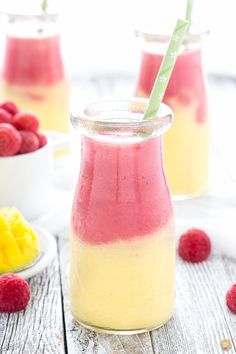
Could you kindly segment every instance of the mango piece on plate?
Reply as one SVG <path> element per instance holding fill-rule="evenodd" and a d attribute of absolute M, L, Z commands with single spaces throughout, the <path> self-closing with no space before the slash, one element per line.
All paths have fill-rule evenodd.
<path fill-rule="evenodd" d="M 13 208 L 2 208 L 0 211 L 0 273 L 12 272 L 17 271 L 24 268 L 34 262 L 40 253 L 40 249 L 37 235 L 31 227 L 17 209 Z"/>

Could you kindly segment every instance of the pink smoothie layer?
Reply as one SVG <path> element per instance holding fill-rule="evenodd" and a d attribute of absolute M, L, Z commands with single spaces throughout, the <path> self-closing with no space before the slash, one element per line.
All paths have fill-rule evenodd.
<path fill-rule="evenodd" d="M 177 98 L 182 105 L 190 105 L 194 99 L 199 104 L 196 113 L 196 120 L 199 124 L 205 122 L 207 114 L 207 108 L 205 84 L 202 72 L 202 54 L 200 49 L 187 51 L 178 56 L 176 63 L 163 100 L 167 104 L 172 105 L 169 101 L 173 98 Z M 138 81 L 138 84 L 136 92 L 143 92 L 146 96 L 150 95 L 154 82 L 162 61 L 164 55 L 145 52 L 143 52 L 142 57 L 141 69 Z"/>
<path fill-rule="evenodd" d="M 107 243 L 119 240 L 127 240 L 139 236 L 149 235 L 166 225 L 172 214 L 172 207 L 164 173 L 162 166 L 162 141 L 160 137 L 137 143 L 108 143 L 100 142 L 87 138 L 83 139 L 83 152 L 84 156 L 78 185 L 75 196 L 72 214 L 72 224 L 73 232 L 82 240 L 94 244 Z"/>
<path fill-rule="evenodd" d="M 56 83 L 64 78 L 64 71 L 60 48 L 60 35 L 53 35 L 55 36 L 43 37 L 42 38 L 14 37 L 8 36 L 6 44 L 6 52 L 4 60 L 2 76 L 8 83 L 18 85 L 35 85 L 39 84 L 44 85 L 48 85 Z"/>

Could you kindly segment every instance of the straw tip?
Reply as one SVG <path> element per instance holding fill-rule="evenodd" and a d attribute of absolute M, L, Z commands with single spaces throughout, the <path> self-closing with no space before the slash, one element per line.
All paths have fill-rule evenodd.
<path fill-rule="evenodd" d="M 176 26 L 176 31 L 179 31 L 184 32 L 188 31 L 189 27 L 191 23 L 189 20 L 185 19 L 177 19 Z"/>

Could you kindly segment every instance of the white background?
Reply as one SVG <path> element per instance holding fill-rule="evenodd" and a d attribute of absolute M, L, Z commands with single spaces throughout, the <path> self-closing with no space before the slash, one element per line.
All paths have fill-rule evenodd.
<path fill-rule="evenodd" d="M 143 23 L 157 22 L 161 19 L 172 19 L 174 24 L 176 17 L 184 17 L 186 0 L 67 0 L 48 0 L 51 9 L 59 9 L 63 15 L 62 27 L 64 48 L 66 55 L 66 60 L 70 73 L 74 77 L 82 77 L 101 76 L 105 74 L 125 73 L 133 75 L 137 72 L 139 60 L 139 49 L 134 37 L 134 29 L 136 25 Z M 236 13 L 236 0 L 195 0 L 193 18 L 196 21 L 208 26 L 211 30 L 211 34 L 208 40 L 205 56 L 208 71 L 236 76 L 236 23 L 235 19 Z M 35 0 L 0 0 L 0 8 L 3 12 L 6 8 L 16 11 L 38 11 L 41 1 Z"/>

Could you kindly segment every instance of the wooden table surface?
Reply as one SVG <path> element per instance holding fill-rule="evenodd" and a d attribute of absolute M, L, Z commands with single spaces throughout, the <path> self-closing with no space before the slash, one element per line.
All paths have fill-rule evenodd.
<path fill-rule="evenodd" d="M 152 332 L 133 336 L 121 336 L 100 334 L 84 329 L 75 323 L 70 313 L 68 291 L 69 244 L 67 240 L 56 236 L 57 242 L 57 257 L 47 269 L 29 280 L 32 294 L 31 300 L 26 310 L 15 314 L 0 314 L 0 354 L 33 354 L 66 353 L 133 354 L 153 353 L 170 354 L 180 353 L 213 354 L 222 353 L 221 341 L 225 339 L 231 340 L 231 348 L 226 353 L 236 353 L 236 316 L 229 312 L 225 304 L 225 294 L 227 290 L 236 280 L 236 261 L 221 255 L 213 255 L 206 261 L 200 264 L 189 264 L 177 259 L 176 304 L 174 316 L 168 323 L 161 328 Z M 177 215 L 182 214 L 188 216 L 191 209 L 192 215 L 206 213 L 212 204 L 212 197 L 216 201 L 218 209 L 229 207 L 236 210 L 236 188 L 232 189 L 236 184 L 234 171 L 229 163 L 231 157 L 224 158 L 227 143 L 222 141 L 222 136 L 217 128 L 220 123 L 221 110 L 225 112 L 221 94 L 223 86 L 226 99 L 236 97 L 235 82 L 216 78 L 210 80 L 212 97 L 221 97 L 221 104 L 217 110 L 215 128 L 215 138 L 212 143 L 214 164 L 213 173 L 223 166 L 225 172 L 217 174 L 217 179 L 212 181 L 212 191 L 199 202 L 192 201 L 184 210 L 182 201 L 181 211 L 176 205 Z M 108 92 L 119 92 L 119 87 L 114 90 L 110 78 L 106 82 L 95 79 L 83 86 L 83 95 L 90 93 L 91 100 Z M 230 125 L 235 118 L 231 114 L 224 123 L 229 129 Z M 123 96 L 129 94 L 126 82 L 122 87 Z M 231 149 L 236 144 L 234 140 L 230 142 Z M 94 93 L 94 88 L 99 92 L 99 94 Z M 131 78 L 127 84 L 132 84 Z M 125 93 L 123 87 L 127 87 Z"/>

